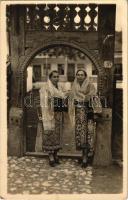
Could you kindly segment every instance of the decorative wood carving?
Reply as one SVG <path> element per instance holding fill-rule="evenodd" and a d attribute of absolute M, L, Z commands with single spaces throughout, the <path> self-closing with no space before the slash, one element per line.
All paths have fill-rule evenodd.
<path fill-rule="evenodd" d="M 44 4 L 40 5 L 29 5 L 25 6 L 25 13 L 26 13 L 25 17 L 26 30 L 39 30 L 48 32 L 51 31 L 66 31 L 64 32 L 71 31 L 97 31 L 98 19 L 98 6 L 95 4 L 68 4 Z"/>

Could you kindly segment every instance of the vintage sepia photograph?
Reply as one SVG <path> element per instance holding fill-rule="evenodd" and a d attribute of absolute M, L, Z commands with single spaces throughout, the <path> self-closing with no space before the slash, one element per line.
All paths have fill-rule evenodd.
<path fill-rule="evenodd" d="M 87 195 L 102 194 L 122 195 L 121 199 L 125 199 L 124 191 L 127 175 L 124 176 L 124 163 L 126 158 L 124 155 L 124 134 L 127 130 L 124 126 L 124 113 L 127 107 L 125 99 L 127 91 L 125 88 L 126 79 L 127 58 L 124 65 L 124 32 L 123 23 L 128 23 L 123 21 L 127 5 L 125 1 L 90 1 L 84 1 L 13 1 L 2 1 L 1 6 L 4 9 L 1 15 L 1 23 L 4 30 L 3 35 L 5 46 L 5 51 L 2 58 L 5 65 L 4 70 L 5 78 L 4 80 L 1 70 L 1 81 L 1 85 L 5 84 L 5 88 L 4 93 L 6 97 L 1 96 L 1 104 L 6 106 L 4 115 L 5 123 L 5 137 L 1 136 L 1 144 L 7 146 L 4 148 L 5 153 L 1 159 L 1 163 L 2 169 L 7 168 L 5 177 L 6 189 L 7 194 L 12 196 L 12 200 L 15 195 L 23 195 L 22 200 L 25 195 L 44 195 L 48 196 L 53 195 L 57 198 L 61 195 L 74 195 L 73 198 L 77 195 L 78 199 Z M 5 199 L 6 195 L 0 193 L 1 198 Z M 127 124 L 127 114 L 126 112 L 125 124 Z M 2 99 L 6 100 L 4 105 L 2 100 Z M 5 154 L 5 161 L 2 159 Z M 2 166 L 2 162 L 7 164 Z M 5 172 L 1 171 L 1 175 Z M 124 100 L 126 108 L 124 106 Z"/>

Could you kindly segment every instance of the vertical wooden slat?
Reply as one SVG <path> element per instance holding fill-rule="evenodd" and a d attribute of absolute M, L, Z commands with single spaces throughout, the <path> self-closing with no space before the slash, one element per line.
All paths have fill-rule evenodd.
<path fill-rule="evenodd" d="M 11 49 L 10 47 L 11 60 L 12 72 L 13 70 L 12 82 L 13 88 L 11 92 L 12 94 L 12 104 L 15 106 L 17 103 L 18 94 L 19 90 L 19 85 L 18 83 L 19 77 L 17 77 L 17 72 L 19 64 L 19 60 L 20 56 L 23 56 L 25 51 L 24 45 L 25 41 L 25 35 L 24 28 L 25 30 L 24 23 L 25 23 L 24 16 L 24 8 L 23 6 L 15 5 L 11 5 L 11 12 L 10 17 L 11 25 L 10 23 L 11 28 L 10 35 L 10 43 Z"/>
<path fill-rule="evenodd" d="M 18 73 L 19 67 L 19 61 L 20 57 L 24 55 L 24 38 L 25 40 L 24 31 L 24 21 L 25 23 L 24 16 L 24 7 L 20 5 L 11 5 L 10 8 L 10 51 L 11 61 L 12 73 L 12 81 L 11 96 L 11 107 L 9 115 L 9 123 L 10 131 L 8 135 L 8 144 L 10 147 L 9 152 L 10 156 L 11 154 L 20 156 L 23 155 L 23 126 L 22 128 L 23 122 L 23 112 L 22 108 L 20 108 L 18 100 L 22 97 L 18 95 L 21 94 L 21 86 L 20 82 L 21 74 Z M 15 117 L 15 115 L 14 111 L 17 113 Z"/>
<path fill-rule="evenodd" d="M 105 68 L 106 73 L 106 77 L 109 84 L 108 85 L 104 85 L 105 95 L 107 99 L 108 104 L 109 105 L 107 106 L 112 108 L 113 100 L 113 72 L 114 64 L 113 66 L 114 60 L 114 49 L 115 31 L 115 19 L 116 5 L 112 4 L 111 5 L 107 4 L 108 5 L 103 4 L 105 5 L 99 5 L 98 24 L 98 42 L 99 48 L 98 46 L 100 56 L 100 60 L 101 59 L 103 63 L 103 68 L 104 66 L 104 61 L 108 61 L 112 62 L 112 67 L 110 68 Z"/>
<path fill-rule="evenodd" d="M 104 109 L 102 115 L 105 115 L 105 117 L 102 116 L 102 120 L 98 122 L 97 120 L 97 146 L 95 154 L 94 163 L 94 164 L 99 165 L 107 165 L 111 164 L 112 160 L 111 146 L 112 126 L 112 118 L 109 112 L 110 109 L 110 113 L 111 112 L 113 105 L 113 82 L 114 62 L 114 49 L 115 29 L 115 16 L 116 6 L 111 4 L 111 5 L 106 4 L 108 5 L 103 4 L 105 5 L 99 5 L 98 26 L 98 46 L 101 63 L 103 63 L 103 67 L 105 68 L 105 75 L 101 77 L 99 77 L 100 79 L 99 87 L 101 91 L 101 95 L 105 95 L 104 96 L 107 101 L 107 107 L 109 108 Z M 107 63 L 112 64 L 111 67 Z"/>

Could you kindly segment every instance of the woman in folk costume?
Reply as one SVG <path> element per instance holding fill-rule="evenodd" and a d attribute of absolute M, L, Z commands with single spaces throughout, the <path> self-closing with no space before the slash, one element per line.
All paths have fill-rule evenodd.
<path fill-rule="evenodd" d="M 49 164 L 52 166 L 56 165 L 54 164 L 59 164 L 59 160 L 57 154 L 58 150 L 62 148 L 62 142 L 61 144 L 62 134 L 61 128 L 62 126 L 62 112 L 60 111 L 55 110 L 55 98 L 58 99 L 62 99 L 64 98 L 64 94 L 62 91 L 62 89 L 58 83 L 59 79 L 59 75 L 57 71 L 53 71 L 49 74 L 49 78 L 46 84 L 40 90 L 40 102 L 42 118 L 43 131 L 42 135 L 42 139 L 43 145 L 42 143 L 42 148 L 49 153 Z"/>
<path fill-rule="evenodd" d="M 78 150 L 82 150 L 82 159 L 80 160 L 82 163 L 82 167 L 86 167 L 88 164 L 92 164 L 94 153 L 94 146 L 95 132 L 95 128 L 93 104 L 93 100 L 96 94 L 96 90 L 94 86 L 89 80 L 87 76 L 87 73 L 82 69 L 81 69 L 76 72 L 76 77 L 73 83 L 71 90 L 69 101 L 69 114 L 72 124 L 75 129 L 75 133 L 76 149 Z"/>

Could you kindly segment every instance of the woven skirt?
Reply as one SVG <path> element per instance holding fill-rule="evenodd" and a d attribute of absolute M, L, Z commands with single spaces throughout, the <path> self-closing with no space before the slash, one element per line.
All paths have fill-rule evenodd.
<path fill-rule="evenodd" d="M 89 109 L 88 103 L 85 103 L 85 104 L 81 106 L 76 105 L 75 108 L 75 136 L 76 148 L 77 150 L 81 150 L 87 148 L 88 152 L 88 156 L 92 156 L 94 153 L 95 146 L 96 128 L 96 123 L 94 122 L 93 115 L 93 111 L 90 107 Z"/>
<path fill-rule="evenodd" d="M 42 140 L 42 150 L 47 151 L 51 151 L 58 150 L 62 148 L 62 129 L 63 113 L 61 112 L 54 112 L 55 122 L 55 130 L 48 130 L 44 131 L 43 126 L 43 122 L 41 121 L 38 122 L 37 132 L 38 136 L 43 136 L 39 138 L 43 139 Z"/>

